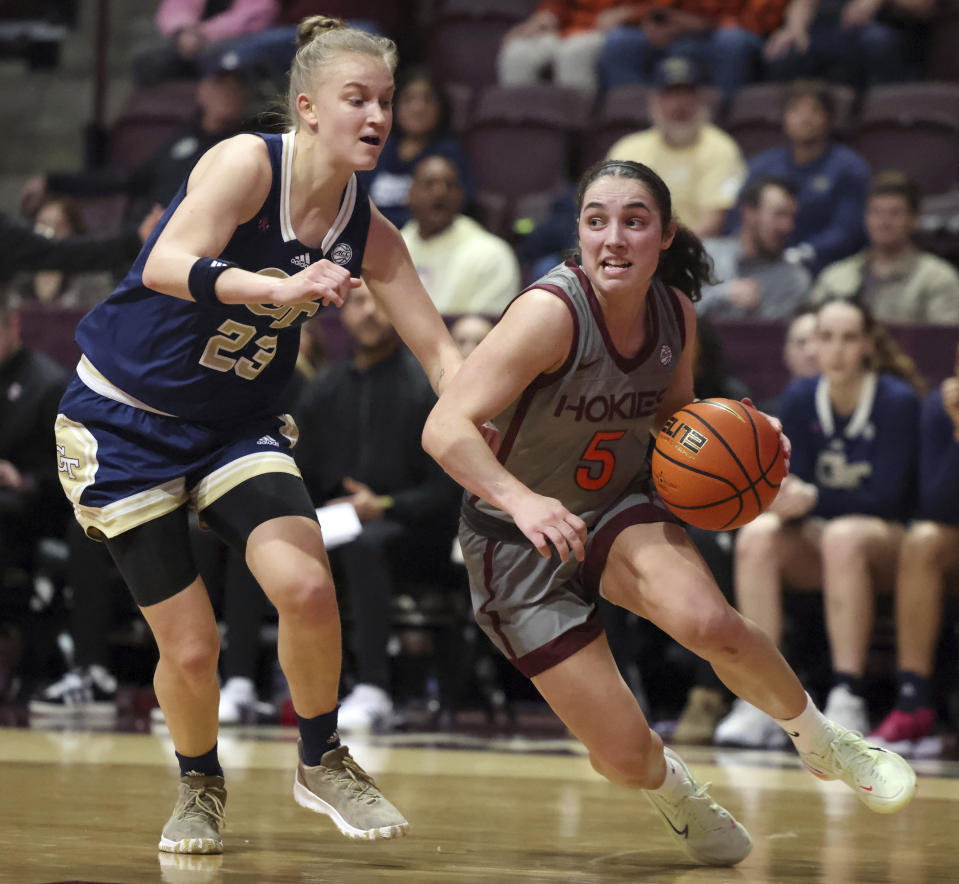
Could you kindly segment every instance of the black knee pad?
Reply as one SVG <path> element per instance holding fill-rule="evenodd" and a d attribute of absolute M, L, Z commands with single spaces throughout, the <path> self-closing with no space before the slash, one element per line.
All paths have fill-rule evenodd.
<path fill-rule="evenodd" d="M 106 538 L 105 543 L 121 574 L 138 605 L 144 607 L 166 600 L 186 588 L 197 578 L 198 572 L 192 553 L 188 531 L 188 509 L 184 506 L 172 512 L 111 538 Z"/>

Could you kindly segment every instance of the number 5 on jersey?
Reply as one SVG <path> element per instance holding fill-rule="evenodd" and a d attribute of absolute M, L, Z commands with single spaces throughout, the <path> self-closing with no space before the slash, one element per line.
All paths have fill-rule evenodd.
<path fill-rule="evenodd" d="M 626 434 L 625 430 L 618 431 L 600 431 L 596 432 L 580 458 L 589 463 L 579 466 L 576 471 L 576 484 L 585 490 L 594 491 L 603 488 L 609 481 L 612 476 L 616 463 L 614 452 L 602 446 L 620 439 Z"/>

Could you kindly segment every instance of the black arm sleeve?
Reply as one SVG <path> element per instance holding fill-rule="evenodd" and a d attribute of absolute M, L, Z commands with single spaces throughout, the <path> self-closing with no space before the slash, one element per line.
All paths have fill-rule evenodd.
<path fill-rule="evenodd" d="M 79 236 L 51 239 L 35 232 L 12 216 L 0 211 L 0 240 L 3 244 L 0 254 L 0 282 L 6 282 L 15 272 L 52 269 L 74 272 L 110 269 L 133 262 L 142 245 L 136 230 L 132 229 L 112 237 L 102 238 Z"/>

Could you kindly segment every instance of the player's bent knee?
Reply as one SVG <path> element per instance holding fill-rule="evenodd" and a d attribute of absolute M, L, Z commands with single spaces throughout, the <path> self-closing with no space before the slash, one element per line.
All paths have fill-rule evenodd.
<path fill-rule="evenodd" d="M 215 628 L 212 634 L 206 636 L 192 635 L 168 642 L 157 641 L 161 659 L 167 666 L 172 666 L 189 679 L 200 679 L 216 672 L 220 648 L 218 635 Z"/>
<path fill-rule="evenodd" d="M 295 582 L 284 587 L 273 595 L 274 602 L 280 615 L 287 618 L 292 618 L 305 623 L 316 623 L 325 622 L 336 615 L 337 605 L 334 585 L 330 576 L 326 572 L 318 571 L 317 573 L 303 576 Z"/>

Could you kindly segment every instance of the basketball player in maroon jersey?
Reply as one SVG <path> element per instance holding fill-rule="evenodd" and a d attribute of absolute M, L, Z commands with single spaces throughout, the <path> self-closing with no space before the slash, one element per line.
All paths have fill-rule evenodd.
<path fill-rule="evenodd" d="M 704 864 L 728 865 L 741 861 L 752 847 L 748 833 L 695 780 L 683 761 L 652 731 L 617 668 L 595 612 L 598 594 L 648 619 L 710 663 L 729 689 L 773 716 L 793 740 L 803 761 L 817 777 L 844 780 L 870 809 L 888 813 L 908 803 L 915 789 L 915 773 L 899 756 L 867 746 L 861 736 L 825 720 L 769 637 L 728 605 L 688 536 L 652 493 L 648 460 L 649 438 L 675 410 L 693 400 L 694 302 L 711 271 L 699 239 L 672 219 L 669 189 L 651 168 L 632 162 L 602 161 L 585 173 L 577 190 L 579 253 L 521 293 L 444 391 L 424 428 L 424 446 L 470 494 L 463 506 L 460 539 L 468 569 L 477 620 L 497 646 L 530 679 L 571 732 L 586 745 L 594 768 L 613 782 L 644 790 L 688 855 Z M 503 435 L 495 456 L 477 429 L 490 420 Z"/>

